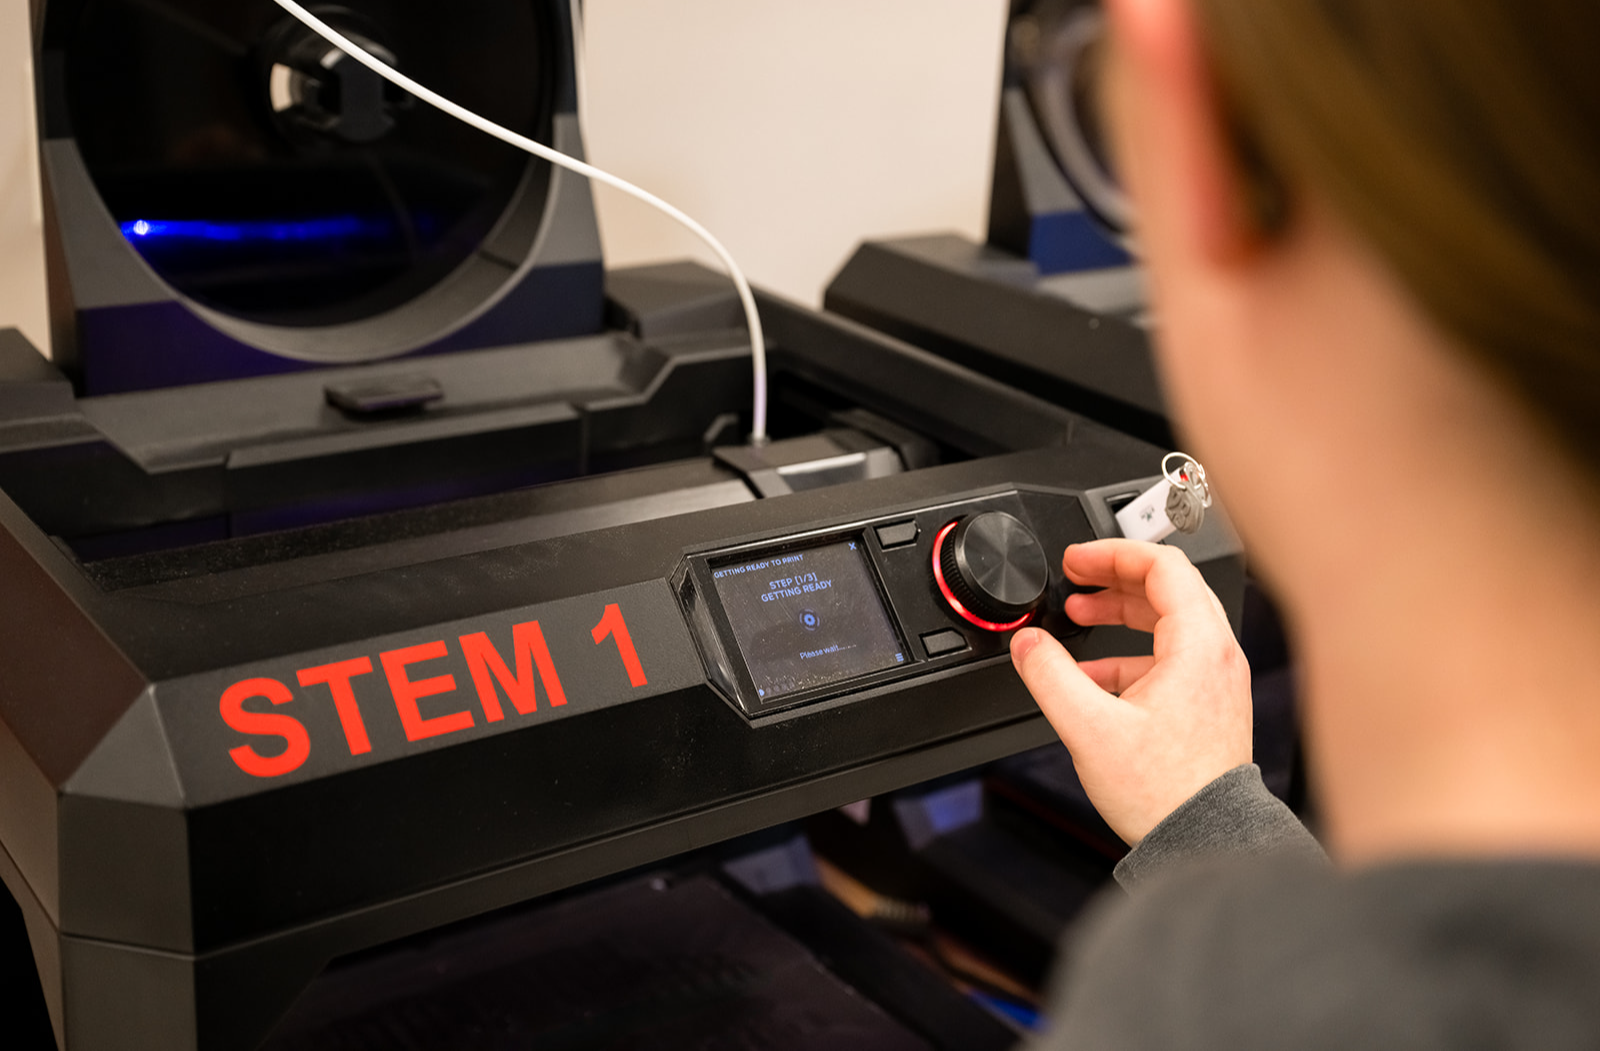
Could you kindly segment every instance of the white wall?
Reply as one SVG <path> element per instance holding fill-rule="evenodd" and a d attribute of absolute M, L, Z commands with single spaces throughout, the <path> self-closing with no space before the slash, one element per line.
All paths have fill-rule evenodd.
<path fill-rule="evenodd" d="M 1006 0 L 586 0 L 589 56 L 589 146 L 592 159 L 690 212 L 726 243 L 754 282 L 815 305 L 832 274 L 861 238 L 955 229 L 978 237 L 985 223 Z M 702 253 L 692 238 L 630 199 L 600 187 L 600 218 L 609 261 L 615 265 Z"/>
<path fill-rule="evenodd" d="M 589 108 L 587 123 L 590 158 L 685 208 L 725 241 L 755 282 L 805 302 L 816 304 L 828 279 L 859 239 L 947 229 L 979 236 L 986 212 L 1005 0 L 588 0 Z M 46 328 L 28 46 L 27 0 L 0 0 L 0 325 L 17 325 L 42 347 Z M 602 188 L 598 200 L 605 248 L 612 266 L 708 254 L 688 235 L 629 199 Z"/>
<path fill-rule="evenodd" d="M 0 326 L 17 326 L 38 346 L 45 349 L 48 337 L 42 239 L 42 220 L 39 202 L 34 120 L 28 0 L 0 0 Z"/>

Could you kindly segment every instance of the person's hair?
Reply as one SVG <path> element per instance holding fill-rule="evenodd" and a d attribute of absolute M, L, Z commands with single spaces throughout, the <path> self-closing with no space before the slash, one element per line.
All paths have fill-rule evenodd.
<path fill-rule="evenodd" d="M 1234 123 L 1260 223 L 1269 228 L 1293 215 L 1293 185 L 1311 185 L 1378 250 L 1434 321 L 1512 386 L 1595 480 L 1600 462 L 1586 448 L 1600 428 L 1600 55 L 1600 4 L 1569 0 L 1194 0 L 1202 38 L 1230 121 Z"/>

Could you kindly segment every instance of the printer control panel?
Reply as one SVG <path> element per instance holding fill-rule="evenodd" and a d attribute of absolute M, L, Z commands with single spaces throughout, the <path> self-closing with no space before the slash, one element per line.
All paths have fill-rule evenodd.
<path fill-rule="evenodd" d="M 994 494 L 691 554 L 678 576 L 677 591 L 711 680 L 747 716 L 754 717 L 849 693 L 881 687 L 957 664 L 1006 654 L 1011 631 L 1048 619 L 1064 620 L 1059 611 L 1067 588 L 1058 564 L 1065 544 L 1095 538 L 1075 495 L 1010 493 Z"/>

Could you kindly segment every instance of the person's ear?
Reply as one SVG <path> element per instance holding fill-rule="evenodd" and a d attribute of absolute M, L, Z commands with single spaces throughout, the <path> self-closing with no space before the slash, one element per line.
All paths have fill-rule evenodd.
<path fill-rule="evenodd" d="M 1113 31 L 1107 100 L 1119 170 L 1128 184 L 1139 211 L 1139 236 L 1179 240 L 1169 246 L 1190 257 L 1221 265 L 1243 262 L 1261 248 L 1269 232 L 1261 223 L 1253 174 L 1243 170 L 1234 135 L 1203 50 L 1197 19 L 1189 0 L 1104 0 Z"/>

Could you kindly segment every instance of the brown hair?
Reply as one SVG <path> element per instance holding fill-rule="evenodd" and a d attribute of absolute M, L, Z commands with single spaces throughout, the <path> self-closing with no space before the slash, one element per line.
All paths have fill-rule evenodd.
<path fill-rule="evenodd" d="M 1567 0 L 1195 0 L 1203 36 L 1229 115 L 1239 126 L 1246 171 L 1259 168 L 1314 187 L 1378 249 L 1434 320 L 1511 385 L 1595 478 L 1598 467 L 1588 448 L 1600 427 L 1600 57 L 1600 4 Z M 1270 213 L 1276 195 L 1256 194 Z"/>

